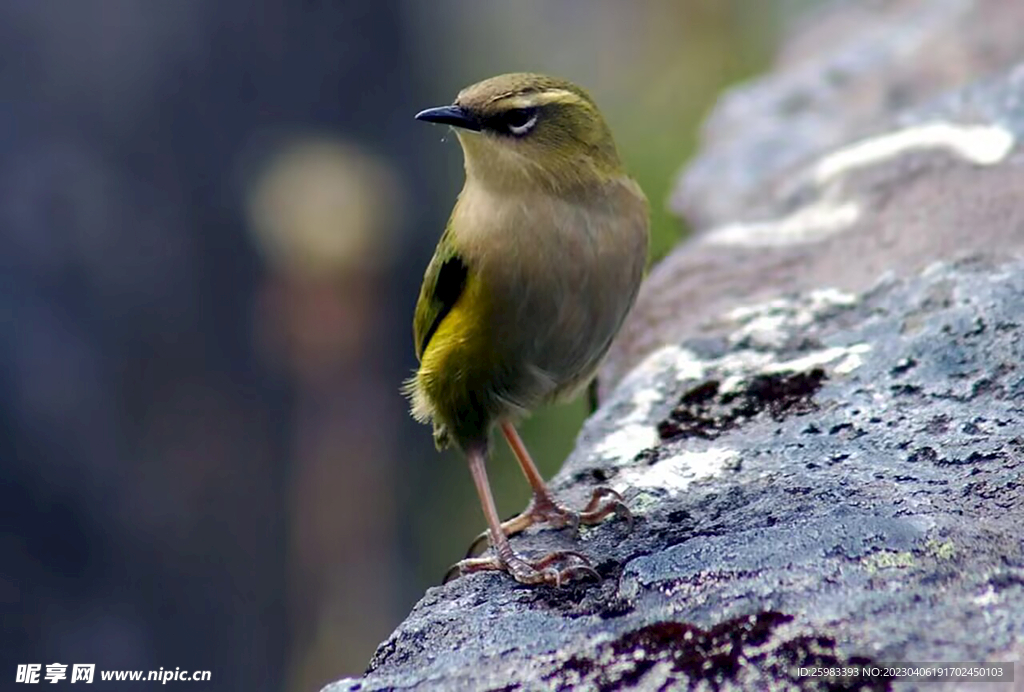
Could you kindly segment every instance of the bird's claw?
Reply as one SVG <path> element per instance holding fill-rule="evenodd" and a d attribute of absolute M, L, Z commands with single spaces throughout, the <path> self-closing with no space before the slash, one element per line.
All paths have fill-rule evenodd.
<path fill-rule="evenodd" d="M 502 523 L 501 527 L 505 536 L 513 536 L 536 524 L 546 524 L 555 529 L 569 527 L 574 536 L 578 536 L 580 527 L 596 525 L 612 514 L 627 520 L 627 530 L 631 530 L 634 522 L 632 513 L 618 492 L 608 486 L 601 486 L 594 490 L 588 503 L 578 513 L 552 501 L 538 502 L 535 497 L 524 512 Z M 466 553 L 467 558 L 477 555 L 486 545 L 489 534 L 484 530 L 471 543 Z"/>
<path fill-rule="evenodd" d="M 602 522 L 609 514 L 614 514 L 627 522 L 627 531 L 633 530 L 634 518 L 620 493 L 607 486 L 600 486 L 593 491 L 590 501 L 577 516 L 577 531 L 579 524 L 592 525 Z M 602 500 L 609 500 L 602 505 Z"/>
<path fill-rule="evenodd" d="M 461 576 L 482 571 L 505 571 L 519 583 L 531 585 L 547 584 L 559 587 L 575 579 L 591 578 L 597 581 L 601 580 L 600 574 L 592 567 L 588 558 L 579 552 L 568 550 L 552 552 L 536 560 L 528 560 L 514 553 L 502 557 L 497 555 L 480 558 L 467 558 L 449 568 L 442 583 L 446 583 Z M 564 565 L 559 569 L 558 564 Z"/>

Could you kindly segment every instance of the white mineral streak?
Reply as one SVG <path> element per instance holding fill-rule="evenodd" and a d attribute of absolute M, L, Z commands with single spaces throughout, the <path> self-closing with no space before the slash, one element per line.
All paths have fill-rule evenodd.
<path fill-rule="evenodd" d="M 854 345 L 835 347 L 820 350 L 795 359 L 773 363 L 764 368 L 763 372 L 769 373 L 792 372 L 799 372 L 827 365 L 842 358 L 843 360 L 832 370 L 841 374 L 848 374 L 861 365 L 863 361 L 860 355 L 871 351 L 871 345 L 864 343 Z"/>
<path fill-rule="evenodd" d="M 862 356 L 872 348 L 863 343 L 849 346 L 837 346 L 813 352 L 792 360 L 777 361 L 768 353 L 745 350 L 730 354 L 720 359 L 701 361 L 690 351 L 674 346 L 663 349 L 649 358 L 657 358 L 663 366 L 673 364 L 682 366 L 673 372 L 681 380 L 699 380 L 711 369 L 721 374 L 722 380 L 719 391 L 725 393 L 734 390 L 751 377 L 765 373 L 800 372 L 838 362 L 832 369 L 835 373 L 848 374 L 859 367 L 863 361 Z M 659 437 L 652 415 L 656 405 L 663 402 L 664 396 L 658 388 L 651 386 L 638 389 L 631 398 L 632 410 L 621 420 L 617 429 L 594 446 L 596 455 L 617 465 L 628 465 L 640 452 L 658 445 Z M 663 376 L 670 377 L 673 373 L 662 370 Z M 661 466 L 666 462 L 660 461 L 656 466 Z"/>
<path fill-rule="evenodd" d="M 819 320 L 821 316 L 840 308 L 852 306 L 857 300 L 856 296 L 833 288 L 826 288 L 813 291 L 798 301 L 786 298 L 775 299 L 755 306 L 746 306 L 732 310 L 726 317 L 740 325 L 728 336 L 731 344 L 741 344 L 754 348 L 781 349 L 794 332 Z"/>
<path fill-rule="evenodd" d="M 693 351 L 676 345 L 664 346 L 647 357 L 622 381 L 621 390 L 631 393 L 626 401 L 629 412 L 619 418 L 615 429 L 593 447 L 598 457 L 618 466 L 628 466 L 640 452 L 658 445 L 660 441 L 656 426 L 657 420 L 667 412 L 656 410 L 659 405 L 667 407 L 666 390 L 675 391 L 675 387 L 665 385 L 673 379 L 679 383 L 700 381 L 713 373 L 720 381 L 719 392 L 724 393 L 735 390 L 752 377 L 766 373 L 799 372 L 832 364 L 834 373 L 848 374 L 859 367 L 870 347 L 867 343 L 821 349 L 788 361 L 779 361 L 771 351 L 743 347 L 720 358 L 702 359 Z M 827 288 L 814 291 L 801 300 L 780 299 L 732 310 L 725 318 L 740 325 L 730 339 L 733 343 L 745 339 L 756 345 L 785 340 L 794 330 L 810 324 L 829 310 L 854 304 L 857 300 L 854 295 Z M 712 455 L 707 460 L 716 460 L 718 456 Z M 665 460 L 655 465 L 661 467 Z"/>
<path fill-rule="evenodd" d="M 620 420 L 618 429 L 604 438 L 594 449 L 598 455 L 615 463 L 628 463 L 640 452 L 656 445 L 659 439 L 652 415 L 654 406 L 664 400 L 664 395 L 657 385 L 663 378 L 675 376 L 679 381 L 703 377 L 706 364 L 690 351 L 673 345 L 664 347 L 653 353 L 631 372 L 621 386 L 626 389 L 635 389 L 630 400 L 631 410 Z"/>
<path fill-rule="evenodd" d="M 997 125 L 963 125 L 945 122 L 934 122 L 915 126 L 858 142 L 843 148 L 823 158 L 816 166 L 814 176 L 820 186 L 836 178 L 857 169 L 875 165 L 916 150 L 943 149 L 971 163 L 978 165 L 993 165 L 1004 160 L 1014 147 L 1015 137 L 1011 131 Z"/>
<path fill-rule="evenodd" d="M 711 230 L 700 237 L 702 242 L 714 245 L 748 247 L 780 247 L 815 242 L 843 231 L 855 224 L 861 216 L 860 205 L 854 202 L 836 202 L 828 200 L 821 200 L 801 208 L 786 216 L 776 219 L 728 224 Z"/>
<path fill-rule="evenodd" d="M 601 457 L 612 461 L 617 464 L 624 464 L 629 462 L 641 452 L 658 444 L 659 438 L 656 428 L 652 425 L 636 424 L 628 424 L 622 426 L 608 435 L 594 447 L 596 453 Z"/>
<path fill-rule="evenodd" d="M 626 471 L 617 477 L 613 487 L 621 493 L 628 488 L 646 488 L 666 490 L 672 495 L 685 491 L 695 482 L 721 475 L 738 455 L 735 450 L 722 447 L 715 447 L 700 451 L 687 451 L 659 461 L 652 466 L 644 466 Z"/>
<path fill-rule="evenodd" d="M 845 199 L 838 183 L 846 175 L 857 170 L 881 164 L 899 156 L 918 151 L 939 149 L 944 150 L 972 164 L 983 166 L 993 165 L 1005 160 L 1016 144 L 1014 134 L 1006 128 L 996 125 L 968 125 L 945 122 L 931 122 L 910 127 L 857 142 L 842 148 L 820 159 L 811 172 L 811 177 L 820 194 L 818 199 L 780 218 L 727 224 L 710 230 L 699 237 L 699 242 L 713 245 L 751 247 L 779 247 L 816 242 L 845 231 L 854 225 L 862 216 L 862 205 L 857 201 Z"/>

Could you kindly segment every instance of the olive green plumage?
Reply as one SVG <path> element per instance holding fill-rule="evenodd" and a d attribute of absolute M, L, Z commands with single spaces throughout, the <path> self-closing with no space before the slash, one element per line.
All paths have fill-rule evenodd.
<path fill-rule="evenodd" d="M 514 420 L 545 402 L 571 397 L 589 383 L 636 297 L 645 264 L 648 239 L 647 202 L 638 186 L 624 172 L 608 126 L 588 94 L 570 82 L 540 75 L 510 73 L 463 89 L 452 106 L 423 112 L 418 118 L 454 125 L 465 155 L 466 182 L 424 278 L 414 317 L 414 339 L 420 367 L 406 387 L 416 419 L 433 422 L 438 446 L 454 443 L 463 449 L 485 446 L 492 426 L 502 420 Z"/>

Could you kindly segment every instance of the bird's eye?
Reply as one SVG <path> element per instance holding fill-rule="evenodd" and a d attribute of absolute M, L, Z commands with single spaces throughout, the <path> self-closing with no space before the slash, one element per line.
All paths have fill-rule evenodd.
<path fill-rule="evenodd" d="M 517 136 L 521 136 L 525 134 L 536 124 L 537 118 L 537 108 L 521 108 L 508 111 L 503 118 L 504 123 L 510 133 Z"/>

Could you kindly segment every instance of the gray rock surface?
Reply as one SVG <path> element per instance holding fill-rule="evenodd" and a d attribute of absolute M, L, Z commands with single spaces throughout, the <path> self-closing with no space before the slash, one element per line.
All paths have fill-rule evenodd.
<path fill-rule="evenodd" d="M 774 75 L 730 97 L 712 122 L 707 147 L 680 188 L 680 206 L 701 232 L 654 269 L 603 373 L 606 395 L 552 486 L 569 505 L 581 505 L 595 485 L 608 484 L 622 492 L 637 518 L 632 532 L 615 520 L 583 531 L 577 542 L 568 532 L 534 530 L 512 542 L 528 555 L 575 547 L 591 556 L 603 579 L 556 588 L 524 588 L 503 575 L 479 574 L 430 589 L 401 626 L 379 647 L 364 678 L 338 681 L 329 691 L 398 689 L 449 690 L 778 689 L 966 689 L 970 682 L 928 683 L 887 679 L 832 681 L 799 676 L 800 666 L 939 661 L 1020 661 L 1024 650 L 1024 226 L 1024 67 L 1006 68 L 1024 33 L 1005 28 L 1024 8 L 1019 2 L 905 1 L 842 4 L 800 31 Z M 735 103 L 785 102 L 794 85 L 811 84 L 807 123 L 787 133 L 795 151 L 774 151 L 783 114 L 749 106 L 740 121 Z M 1017 687 L 988 683 L 977 690 L 1024 689 L 1024 669 L 1017 665 Z M 841 65 L 857 84 L 818 73 Z M 840 27 L 865 36 L 845 43 L 835 40 Z"/>
<path fill-rule="evenodd" d="M 1024 263 L 935 265 L 917 279 L 884 281 L 860 297 L 829 290 L 737 311 L 726 318 L 729 336 L 664 346 L 633 371 L 583 430 L 578 447 L 553 485 L 563 496 L 580 503 L 591 486 L 603 481 L 623 491 L 638 520 L 632 533 L 613 521 L 585 532 L 578 547 L 595 558 L 604 580 L 561 588 L 523 588 L 502 575 L 476 575 L 430 590 L 409 617 L 379 649 L 365 679 L 341 681 L 328 690 L 427 689 L 664 689 L 663 684 L 704 681 L 709 689 L 758 689 L 774 683 L 797 689 L 830 689 L 825 683 L 796 675 L 798 666 L 890 661 L 999 660 L 1024 645 L 1024 532 Z M 571 545 L 567 532 L 539 531 L 516 541 L 520 549 L 531 553 Z M 877 680 L 873 689 L 888 689 L 889 681 Z"/>
<path fill-rule="evenodd" d="M 849 0 L 832 2 L 806 17 L 791 33 L 778 56 L 773 70 L 766 76 L 729 92 L 721 99 L 703 128 L 703 152 L 684 170 L 670 204 L 699 229 L 742 219 L 773 194 L 778 179 L 838 146 L 875 133 L 891 124 L 892 117 L 983 77 L 1009 69 L 1024 57 L 1024 3 L 1001 0 Z"/>
<path fill-rule="evenodd" d="M 933 262 L 984 253 L 1006 258 L 1024 249 L 1024 207 L 1019 200 L 1024 184 L 1024 64 L 988 75 L 988 68 L 1006 68 L 1006 55 L 1024 57 L 1024 31 L 1006 32 L 1005 25 L 1024 26 L 1024 3 L 952 0 L 905 0 L 900 2 L 840 3 L 823 24 L 812 24 L 800 33 L 802 43 L 831 47 L 832 52 L 787 59 L 780 71 L 732 93 L 712 117 L 705 146 L 679 184 L 676 206 L 696 230 L 696 236 L 652 269 L 633 312 L 600 373 L 603 393 L 657 346 L 700 333 L 714 334 L 717 316 L 736 307 L 827 286 L 853 292 L 866 291 L 884 271 L 911 277 Z M 768 102 L 792 98 L 795 90 L 806 100 L 799 113 L 787 114 Z M 942 93 L 936 86 L 971 79 L 970 85 Z M 881 98 L 893 81 L 902 98 Z M 835 24 L 851 26 L 842 41 L 835 38 Z M 841 67 L 851 73 L 842 80 L 827 76 Z"/>

